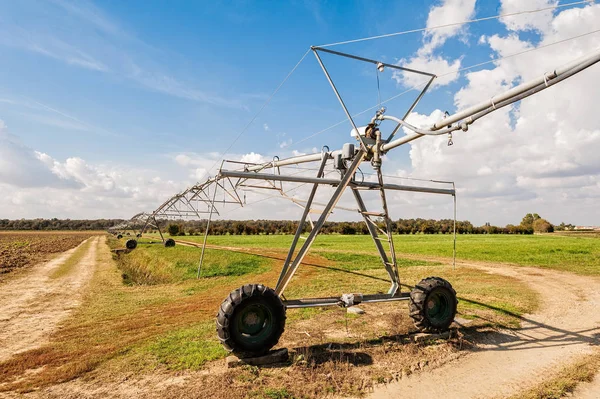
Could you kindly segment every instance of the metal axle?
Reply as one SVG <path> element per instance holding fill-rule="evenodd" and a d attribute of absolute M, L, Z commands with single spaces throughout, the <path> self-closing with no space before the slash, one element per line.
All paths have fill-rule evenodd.
<path fill-rule="evenodd" d="M 283 303 L 289 309 L 328 306 L 336 306 L 347 307 L 342 297 L 327 297 L 323 298 L 309 298 L 289 300 L 284 300 Z M 395 295 L 385 294 L 377 294 L 365 295 L 359 294 L 361 299 L 357 301 L 355 299 L 353 306 L 362 303 L 374 303 L 398 301 L 402 301 L 410 299 L 410 293 L 399 293 Z"/>

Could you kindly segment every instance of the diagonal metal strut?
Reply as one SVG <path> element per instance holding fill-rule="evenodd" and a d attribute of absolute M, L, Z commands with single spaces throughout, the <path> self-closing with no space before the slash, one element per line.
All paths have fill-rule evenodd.
<path fill-rule="evenodd" d="M 330 213 L 337 203 L 353 178 L 355 173 L 366 155 L 366 152 L 361 148 L 357 152 L 353 161 L 350 166 L 346 171 L 330 200 L 325 207 L 320 217 L 293 261 L 292 265 L 281 275 L 280 280 L 275 289 L 276 293 L 281 296 L 294 275 L 297 269 L 322 228 Z"/>

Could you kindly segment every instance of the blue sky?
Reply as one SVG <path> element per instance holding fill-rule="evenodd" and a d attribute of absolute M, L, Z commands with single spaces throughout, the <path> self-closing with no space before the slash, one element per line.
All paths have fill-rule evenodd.
<path fill-rule="evenodd" d="M 4 170 L 3 191 L 19 199 L 6 202 L 6 217 L 126 217 L 138 210 L 151 210 L 167 196 L 200 179 L 243 128 L 310 46 L 411 29 L 557 4 L 548 0 L 535 0 L 526 6 L 516 1 L 447 0 L 441 1 L 288 2 L 106 1 L 26 0 L 0 2 L 0 121 L 6 138 L 16 150 L 0 154 L 6 163 L 13 159 L 32 158 L 30 163 Z M 403 65 L 417 65 L 438 74 L 497 58 L 508 47 L 520 49 L 575 35 L 572 22 L 556 27 L 573 10 L 589 9 L 591 28 L 597 5 L 590 3 L 528 16 L 511 21 L 494 20 L 427 34 L 420 33 L 335 47 L 335 49 Z M 229 152 L 233 158 L 254 152 L 267 160 L 275 155 L 288 156 L 294 151 L 311 152 L 326 144 L 335 149 L 350 139 L 348 123 L 306 141 L 301 140 L 345 118 L 312 54 L 308 55 L 279 93 Z M 377 105 L 376 71 L 362 63 L 322 56 L 352 113 Z M 406 147 L 393 154 L 388 173 L 434 178 L 462 179 L 466 187 L 475 178 L 452 166 L 459 153 L 435 171 L 418 165 L 418 147 Z M 416 110 L 419 115 L 430 116 L 437 110 L 454 111 L 462 105 L 459 94 L 477 96 L 466 71 L 437 86 Z M 387 71 L 380 75 L 381 98 L 386 99 L 407 89 L 414 81 Z M 528 207 L 527 201 L 546 196 L 524 185 L 514 199 L 505 199 L 508 212 L 520 212 Z M 507 64 L 495 63 L 473 69 L 509 73 L 498 87 L 506 88 L 527 74 Z M 416 91 L 388 104 L 389 112 L 400 117 Z M 47 166 L 52 175 L 46 183 L 27 176 L 27 169 L 40 176 L 36 160 Z M 491 186 L 481 193 L 465 192 L 466 198 L 490 198 L 496 202 L 498 195 Z M 519 178 L 536 178 L 509 173 L 499 190 L 514 187 Z M 416 200 L 415 208 L 426 216 L 439 217 L 434 204 L 428 208 Z M 484 223 L 489 207 L 465 216 Z M 545 51 L 537 75 L 552 61 L 552 51 Z M 50 198 L 41 203 L 34 192 L 45 188 Z M 558 207 L 555 203 L 536 205 L 550 213 Z M 498 217 L 498 223 L 507 223 L 521 216 Z M 364 124 L 373 115 L 369 112 L 357 121 Z M 514 124 L 520 114 L 505 115 Z M 522 203 L 513 210 L 508 202 Z M 585 218 L 572 211 L 570 218 Z M 519 159 L 510 159 L 509 163 L 519 165 Z"/>
<path fill-rule="evenodd" d="M 333 3 L 303 2 L 177 2 L 177 6 L 166 6 L 164 2 L 102 2 L 97 4 L 81 2 L 24 1 L 1 3 L 0 15 L 7 34 L 3 42 L 3 72 L 0 81 L 3 96 L 19 102 L 40 103 L 41 113 L 26 107 L 2 104 L 3 119 L 25 143 L 58 157 L 79 156 L 91 161 L 119 161 L 123 156 L 145 164 L 149 155 L 160 156 L 167 150 L 178 152 L 194 148 L 219 151 L 226 147 L 306 50 L 311 45 L 422 27 L 427 21 L 428 2 Z M 310 113 L 312 119 L 294 129 L 300 135 L 306 127 L 308 135 L 344 118 L 311 54 L 276 99 L 273 105 L 239 143 L 239 151 L 263 151 L 278 142 L 269 136 L 256 138 L 265 122 L 282 132 Z M 389 47 L 402 46 L 396 57 L 413 53 L 419 46 L 418 34 L 407 40 L 387 40 L 360 45 L 343 46 L 339 49 L 378 58 L 390 54 Z M 336 78 L 343 82 L 354 77 L 338 68 Z M 493 15 L 498 7 L 481 7 L 481 13 Z M 209 130 L 218 130 L 221 141 L 210 140 Z M 369 102 L 360 101 L 368 106 L 375 104 L 377 94 L 373 91 Z M 389 82 L 381 82 L 391 92 L 399 88 Z M 284 118 L 274 114 L 285 102 Z M 404 13 L 411 15 L 399 24 L 397 19 Z M 45 105 L 75 119 L 44 109 Z M 380 19 L 382 9 L 389 17 Z M 473 54 L 473 63 L 481 58 Z M 320 145 L 322 140 L 314 140 L 314 145 Z"/>

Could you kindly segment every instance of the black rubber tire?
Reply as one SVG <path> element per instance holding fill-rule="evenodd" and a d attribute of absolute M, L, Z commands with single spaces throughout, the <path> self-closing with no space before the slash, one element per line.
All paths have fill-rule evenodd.
<path fill-rule="evenodd" d="M 139 232 L 136 236 L 137 238 L 141 238 L 142 236 L 141 232 L 140 234 Z"/>
<path fill-rule="evenodd" d="M 218 338 L 226 350 L 235 354 L 240 357 L 260 356 L 266 353 L 277 344 L 285 329 L 286 309 L 278 295 L 272 289 L 260 284 L 247 284 L 231 292 L 221 305 L 218 313 L 216 322 Z M 265 323 L 255 335 L 265 335 L 262 337 L 254 338 L 239 332 L 242 312 L 250 306 L 259 307 L 269 314 L 269 324 Z"/>
<path fill-rule="evenodd" d="M 164 242 L 164 246 L 167 247 L 174 247 L 175 245 L 176 244 L 174 239 L 170 238 Z"/>
<path fill-rule="evenodd" d="M 456 292 L 448 281 L 438 277 L 428 277 L 419 282 L 410 293 L 409 312 L 410 316 L 413 320 L 415 327 L 421 331 L 427 332 L 446 331 L 454 320 L 456 314 L 458 301 L 456 296 Z M 440 306 L 443 312 L 439 318 L 429 313 L 429 309 L 436 309 L 435 301 L 440 300 L 437 298 L 442 298 Z"/>
<path fill-rule="evenodd" d="M 117 237 L 117 239 L 121 239 L 124 237 L 120 234 L 118 234 Z"/>
<path fill-rule="evenodd" d="M 126 248 L 130 250 L 134 250 L 137 246 L 137 241 L 134 239 L 128 239 L 125 244 Z"/>

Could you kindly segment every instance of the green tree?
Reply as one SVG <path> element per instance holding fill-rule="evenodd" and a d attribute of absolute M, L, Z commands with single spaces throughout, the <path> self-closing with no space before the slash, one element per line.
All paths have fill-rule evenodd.
<path fill-rule="evenodd" d="M 528 213 L 522 220 L 520 225 L 526 228 L 533 228 L 533 225 L 535 221 L 541 219 L 541 217 L 536 213 L 530 214 L 532 213 Z"/>
<path fill-rule="evenodd" d="M 534 232 L 539 233 L 550 233 L 554 231 L 554 226 L 546 220 L 541 218 L 539 218 L 533 222 L 533 226 Z"/>
<path fill-rule="evenodd" d="M 170 236 L 175 236 L 179 235 L 180 231 L 180 228 L 178 224 L 169 224 L 167 230 Z"/>

